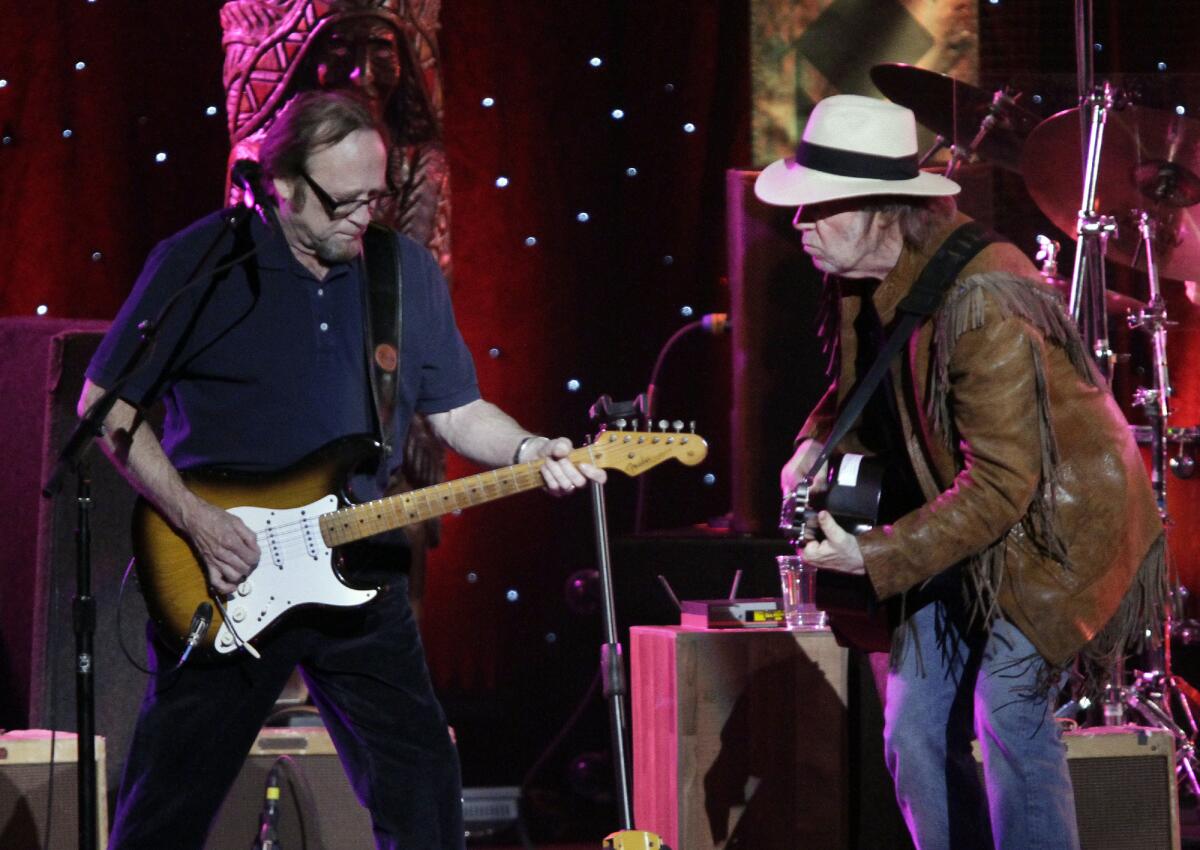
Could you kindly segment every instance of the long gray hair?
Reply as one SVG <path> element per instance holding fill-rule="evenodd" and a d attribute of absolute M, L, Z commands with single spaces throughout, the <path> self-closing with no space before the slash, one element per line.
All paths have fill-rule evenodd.
<path fill-rule="evenodd" d="M 897 222 L 905 245 L 915 249 L 925 245 L 933 234 L 950 222 L 957 212 L 956 200 L 951 196 L 918 197 L 914 196 L 881 196 L 868 199 L 863 206 L 865 210 Z"/>

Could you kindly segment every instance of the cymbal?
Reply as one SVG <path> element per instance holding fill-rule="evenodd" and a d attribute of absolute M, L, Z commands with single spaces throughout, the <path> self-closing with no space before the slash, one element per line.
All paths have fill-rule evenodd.
<path fill-rule="evenodd" d="M 952 143 L 962 146 L 969 145 L 978 133 L 984 119 L 993 107 L 993 93 L 936 72 L 901 63 L 885 63 L 873 66 L 869 74 L 875 86 L 889 99 L 912 110 L 920 123 Z M 984 159 L 1012 171 L 1019 171 L 1023 141 L 1039 122 L 1040 117 L 1018 105 L 1012 97 L 1004 96 L 997 105 L 997 123 L 984 138 L 976 153 Z"/>
<path fill-rule="evenodd" d="M 1145 303 L 1131 296 L 1105 288 L 1105 306 L 1107 315 L 1119 315 L 1131 311 L 1139 311 L 1147 306 Z M 1044 282 L 1055 290 L 1063 300 L 1064 305 L 1068 304 L 1071 281 L 1054 275 L 1044 273 L 1040 276 Z"/>
<path fill-rule="evenodd" d="M 1154 249 L 1160 276 L 1173 279 L 1195 279 L 1200 272 L 1200 122 L 1168 111 L 1132 106 L 1108 112 L 1102 146 L 1096 193 L 1096 211 L 1116 219 L 1118 234 L 1107 239 L 1107 256 L 1127 266 L 1145 269 L 1144 252 L 1139 251 L 1140 236 L 1135 210 L 1147 211 L 1156 223 Z M 1026 141 L 1021 167 L 1028 191 L 1039 208 L 1062 231 L 1077 239 L 1077 218 L 1082 195 L 1082 149 L 1079 109 L 1060 112 L 1035 128 Z"/>

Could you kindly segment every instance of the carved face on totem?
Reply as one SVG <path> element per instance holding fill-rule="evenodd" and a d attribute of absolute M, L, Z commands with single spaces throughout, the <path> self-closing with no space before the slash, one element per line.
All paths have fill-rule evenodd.
<path fill-rule="evenodd" d="M 377 18 L 359 17 L 344 20 L 327 29 L 310 51 L 307 60 L 310 86 L 331 90 L 345 90 L 359 95 L 379 120 L 385 121 L 389 105 L 399 90 L 404 70 L 398 32 L 393 27 Z"/>

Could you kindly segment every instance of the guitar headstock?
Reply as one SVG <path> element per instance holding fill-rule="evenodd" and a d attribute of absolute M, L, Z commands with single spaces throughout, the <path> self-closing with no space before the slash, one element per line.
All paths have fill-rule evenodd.
<path fill-rule="evenodd" d="M 779 530 L 790 544 L 795 547 L 803 547 L 808 521 L 808 514 L 810 510 L 810 495 L 812 487 L 812 481 L 806 478 L 801 480 L 793 490 L 786 494 L 782 501 L 779 525 Z"/>
<path fill-rule="evenodd" d="M 591 444 L 579 448 L 572 452 L 572 460 L 586 462 L 608 469 L 616 469 L 630 476 L 635 476 L 667 460 L 676 460 L 691 467 L 701 462 L 707 456 L 707 442 L 694 431 L 694 422 L 686 432 L 683 421 L 677 420 L 671 424 L 663 420 L 659 424 L 660 430 L 639 431 L 620 428 L 601 431 Z"/>

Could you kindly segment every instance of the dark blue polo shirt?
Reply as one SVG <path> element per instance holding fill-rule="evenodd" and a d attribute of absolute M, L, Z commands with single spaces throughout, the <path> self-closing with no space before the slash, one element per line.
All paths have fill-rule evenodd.
<path fill-rule="evenodd" d="M 235 265 L 209 289 L 202 284 L 185 294 L 158 332 L 151 358 L 120 391 L 122 398 L 143 406 L 162 398 L 167 409 L 161 444 L 177 469 L 211 464 L 256 471 L 282 469 L 339 436 L 374 433 L 374 417 L 368 387 L 363 322 L 363 272 L 359 261 L 335 265 L 324 280 L 317 280 L 293 255 L 282 235 L 255 219 L 250 230 L 257 252 L 252 259 Z M 395 446 L 402 446 L 412 413 L 444 412 L 480 398 L 473 363 L 455 323 L 446 284 L 429 251 L 399 234 L 403 278 L 401 372 L 394 427 Z M 165 301 L 182 286 L 224 224 L 220 214 L 213 214 L 157 245 L 86 372 L 101 387 L 111 387 L 138 340 L 137 323 L 156 317 Z M 202 275 L 233 255 L 234 236 L 227 232 Z"/>

